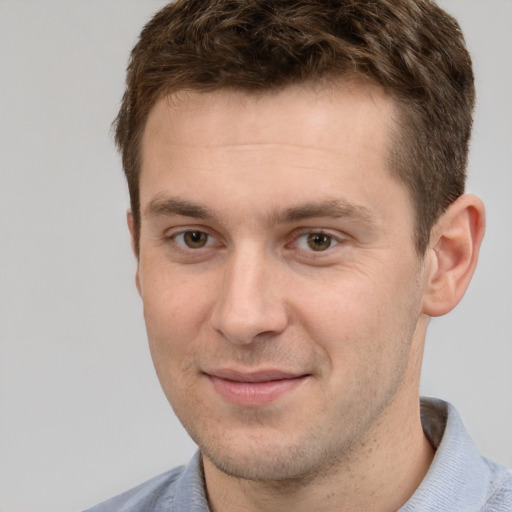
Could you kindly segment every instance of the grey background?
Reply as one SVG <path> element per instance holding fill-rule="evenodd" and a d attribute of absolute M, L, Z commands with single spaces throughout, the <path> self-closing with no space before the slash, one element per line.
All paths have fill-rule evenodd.
<path fill-rule="evenodd" d="M 154 0 L 0 0 L 0 511 L 9 512 L 78 511 L 189 459 L 195 448 L 175 418 L 160 389 L 149 356 L 139 300 L 133 284 L 134 264 L 124 219 L 128 201 L 119 160 L 109 135 L 109 126 L 116 113 L 122 92 L 127 56 L 143 24 L 164 2 Z M 455 402 L 479 449 L 488 457 L 512 466 L 512 239 L 511 234 L 512 148 L 512 1 L 506 0 L 446 0 L 439 2 L 460 20 L 474 59 L 479 94 L 471 156 L 469 190 L 481 196 L 487 204 L 488 229 L 477 273 L 464 301 L 454 313 L 430 323 L 421 392 Z"/>

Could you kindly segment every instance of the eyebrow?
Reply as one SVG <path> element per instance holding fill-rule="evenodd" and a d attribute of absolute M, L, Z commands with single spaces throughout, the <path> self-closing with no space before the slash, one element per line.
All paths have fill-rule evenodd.
<path fill-rule="evenodd" d="M 176 215 L 208 220 L 219 220 L 220 217 L 208 209 L 205 205 L 175 198 L 156 195 L 150 202 L 144 210 L 143 217 L 147 218 L 155 216 L 172 216 Z"/>
<path fill-rule="evenodd" d="M 345 218 L 343 217 L 356 218 L 366 222 L 371 223 L 376 221 L 376 217 L 370 210 L 363 206 L 350 203 L 340 199 L 332 200 L 318 202 L 310 202 L 293 207 L 284 209 L 280 209 L 273 213 L 270 218 L 273 223 L 295 222 L 311 218 L 327 217 L 334 218 Z"/>
<path fill-rule="evenodd" d="M 373 223 L 377 220 L 375 214 L 362 205 L 353 204 L 341 199 L 316 202 L 309 202 L 287 208 L 277 208 L 268 215 L 269 224 L 279 224 L 304 220 L 314 218 L 328 217 L 333 218 L 351 218 L 368 223 Z M 144 210 L 143 217 L 148 218 L 155 216 L 182 216 L 206 220 L 222 221 L 221 216 L 203 204 L 171 197 L 157 195 L 150 202 Z"/>

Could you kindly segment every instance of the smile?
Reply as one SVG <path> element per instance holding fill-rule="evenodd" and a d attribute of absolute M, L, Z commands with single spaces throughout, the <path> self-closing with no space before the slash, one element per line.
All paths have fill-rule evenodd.
<path fill-rule="evenodd" d="M 298 375 L 292 374 L 280 371 L 265 371 L 253 373 L 243 373 L 231 370 L 221 370 L 206 374 L 213 386 L 215 390 L 223 399 L 232 404 L 240 406 L 253 407 L 267 404 L 275 401 L 279 398 L 295 389 L 309 378 L 308 374 Z"/>

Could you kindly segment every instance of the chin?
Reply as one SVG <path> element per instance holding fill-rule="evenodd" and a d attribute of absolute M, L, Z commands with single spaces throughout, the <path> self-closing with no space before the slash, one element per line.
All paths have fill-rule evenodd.
<path fill-rule="evenodd" d="M 332 453 L 325 452 L 309 440 L 305 442 L 298 442 L 293 444 L 287 443 L 282 439 L 276 438 L 269 442 L 263 442 L 259 440 L 255 440 L 249 444 L 247 439 L 243 446 L 237 447 L 235 443 L 221 446 L 200 446 L 201 452 L 214 466 L 225 474 L 236 478 L 254 481 L 270 481 L 301 480 L 317 472 L 323 466 L 328 465 L 328 460 L 332 458 Z"/>

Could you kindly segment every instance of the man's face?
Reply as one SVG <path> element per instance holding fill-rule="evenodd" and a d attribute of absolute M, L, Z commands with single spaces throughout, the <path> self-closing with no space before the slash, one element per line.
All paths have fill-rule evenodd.
<path fill-rule="evenodd" d="M 298 477 L 347 457 L 356 447 L 399 427 L 400 412 L 417 406 L 417 386 L 426 318 L 421 314 L 425 266 L 415 252 L 413 210 L 406 188 L 392 177 L 387 164 L 393 118 L 393 102 L 376 88 L 341 84 L 331 88 L 295 87 L 257 97 L 231 92 L 181 94 L 158 101 L 150 114 L 142 142 L 140 254 L 137 281 L 142 298 L 151 352 L 160 382 L 177 415 L 208 460 L 228 474 L 253 479 L 280 479 Z"/>

